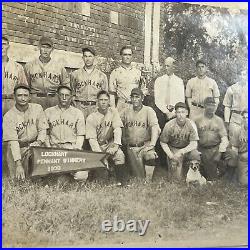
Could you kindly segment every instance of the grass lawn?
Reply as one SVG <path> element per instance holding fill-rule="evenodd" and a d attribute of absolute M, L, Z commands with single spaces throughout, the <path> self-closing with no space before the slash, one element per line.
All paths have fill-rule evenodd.
<path fill-rule="evenodd" d="M 50 246 L 74 246 L 79 243 L 83 246 L 95 243 L 104 245 L 142 242 L 159 240 L 180 240 L 191 233 L 195 235 L 202 231 L 208 232 L 222 225 L 226 226 L 234 222 L 247 220 L 247 206 L 248 196 L 246 188 L 237 187 L 231 184 L 220 182 L 200 188 L 189 188 L 183 184 L 163 181 L 145 183 L 141 181 L 134 182 L 128 187 L 104 186 L 93 184 L 74 183 L 62 186 L 58 185 L 46 186 L 28 181 L 17 184 L 3 179 L 3 246 L 7 247 Z M 151 220 L 147 232 L 144 236 L 139 236 L 138 232 L 101 232 L 101 221 L 108 219 L 113 220 L 115 215 L 126 221 L 132 219 Z"/>

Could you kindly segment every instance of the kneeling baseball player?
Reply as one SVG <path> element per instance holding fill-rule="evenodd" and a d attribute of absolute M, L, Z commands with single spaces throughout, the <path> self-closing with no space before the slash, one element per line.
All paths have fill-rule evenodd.
<path fill-rule="evenodd" d="M 125 109 L 121 116 L 124 125 L 123 134 L 123 141 L 126 146 L 126 150 L 130 168 L 132 176 L 136 177 L 140 177 L 144 178 L 148 174 L 152 176 L 154 170 L 155 162 L 157 155 L 155 151 L 155 145 L 160 133 L 160 129 L 156 115 L 155 111 L 151 107 L 145 106 L 142 103 L 144 96 L 142 90 L 139 88 L 134 88 L 131 92 L 131 98 L 132 106 Z"/>

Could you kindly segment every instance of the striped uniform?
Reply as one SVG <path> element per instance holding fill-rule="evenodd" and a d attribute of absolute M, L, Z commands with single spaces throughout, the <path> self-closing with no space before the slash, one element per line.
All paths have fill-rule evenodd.
<path fill-rule="evenodd" d="M 77 136 L 85 136 L 85 120 L 82 112 L 78 109 L 72 106 L 66 109 L 62 109 L 58 106 L 51 107 L 45 110 L 45 112 L 49 126 L 48 135 L 49 141 L 51 146 L 53 147 L 73 149 L 77 139 Z"/>
<path fill-rule="evenodd" d="M 80 68 L 72 73 L 71 76 L 71 84 L 75 97 L 75 103 L 76 107 L 82 110 L 85 116 L 85 118 L 96 109 L 97 93 L 101 90 L 108 90 L 108 80 L 106 75 L 101 71 L 96 68 L 94 68 L 91 72 L 87 72 L 85 68 Z"/>
<path fill-rule="evenodd" d="M 59 62 L 53 59 L 52 59 L 47 63 L 43 65 L 39 58 L 35 60 L 26 64 L 25 68 L 26 76 L 27 74 L 27 79 L 31 89 L 31 102 L 38 103 L 45 109 L 54 106 L 58 104 L 58 99 L 56 95 L 56 92 L 59 85 L 69 85 L 70 81 L 69 75 L 63 65 Z"/>
<path fill-rule="evenodd" d="M 20 83 L 24 84 L 28 84 L 26 78 L 25 73 L 23 67 L 19 64 L 10 59 L 6 63 L 2 63 L 2 111 L 3 115 L 14 106 L 14 98 L 13 94 L 15 85 Z"/>
<path fill-rule="evenodd" d="M 15 176 L 15 166 L 14 162 L 21 159 L 27 177 L 29 170 L 28 159 L 29 161 L 29 144 L 35 141 L 40 140 L 41 142 L 45 142 L 46 136 L 46 132 L 48 125 L 44 112 L 42 108 L 39 104 L 30 103 L 27 110 L 24 112 L 19 111 L 15 106 L 8 111 L 4 116 L 3 121 L 3 141 L 8 142 L 8 149 L 7 160 L 11 178 Z M 10 142 L 18 142 L 18 146 L 12 146 L 11 148 Z"/>
<path fill-rule="evenodd" d="M 193 120 L 204 112 L 204 101 L 206 97 L 210 97 L 219 98 L 220 94 L 218 86 L 216 82 L 212 79 L 206 76 L 204 79 L 200 79 L 197 77 L 191 79 L 187 82 L 186 89 L 186 96 L 187 98 L 191 98 L 192 106 L 191 104 L 189 118 Z"/>

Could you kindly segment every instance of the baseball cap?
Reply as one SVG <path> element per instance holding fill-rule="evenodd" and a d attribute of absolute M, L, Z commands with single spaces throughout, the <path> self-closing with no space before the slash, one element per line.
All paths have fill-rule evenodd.
<path fill-rule="evenodd" d="M 84 47 L 86 48 L 82 48 L 82 53 L 83 53 L 87 51 L 88 51 L 94 55 L 95 57 L 96 53 L 94 49 L 89 47 Z"/>
<path fill-rule="evenodd" d="M 205 106 L 207 104 L 216 104 L 216 103 L 213 97 L 206 97 L 204 101 Z"/>
<path fill-rule="evenodd" d="M 131 92 L 131 95 L 130 96 L 134 95 L 138 95 L 143 96 L 144 95 L 141 89 L 139 88 L 133 88 Z"/>
<path fill-rule="evenodd" d="M 175 109 L 176 110 L 179 108 L 183 108 L 187 109 L 187 105 L 186 104 L 182 102 L 178 102 L 177 104 L 176 102 Z"/>
<path fill-rule="evenodd" d="M 201 152 L 198 151 L 198 150 L 194 150 L 190 152 L 187 154 L 187 160 L 191 161 L 192 160 L 196 160 L 201 161 Z"/>
<path fill-rule="evenodd" d="M 199 64 L 207 65 L 207 63 L 204 59 L 200 59 L 196 61 L 196 68 L 198 65 Z"/>
<path fill-rule="evenodd" d="M 43 36 L 43 38 L 42 36 L 39 42 L 40 45 L 48 45 L 52 47 L 53 45 L 53 41 L 48 37 Z"/>
<path fill-rule="evenodd" d="M 29 85 L 22 83 L 18 83 L 20 84 L 15 85 L 14 90 L 14 94 L 19 88 L 20 90 L 20 88 L 29 90 L 30 93 L 31 90 L 29 86 Z"/>
<path fill-rule="evenodd" d="M 59 90 L 65 88 L 71 91 L 72 93 L 72 88 L 68 85 L 59 85 L 57 89 L 57 92 L 59 92 Z"/>

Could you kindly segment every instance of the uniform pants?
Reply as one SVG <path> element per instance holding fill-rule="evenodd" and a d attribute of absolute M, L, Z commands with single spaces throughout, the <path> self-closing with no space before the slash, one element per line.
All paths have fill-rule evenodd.
<path fill-rule="evenodd" d="M 248 152 L 244 152 L 246 153 L 239 153 L 238 166 L 238 180 L 240 184 L 245 185 L 247 186 L 248 184 Z"/>
<path fill-rule="evenodd" d="M 200 146 L 199 147 L 198 149 L 201 153 L 201 172 L 204 177 L 209 181 L 215 180 L 218 179 L 219 175 L 219 164 L 221 163 L 213 159 L 219 154 L 219 145 L 218 145 L 211 148 L 204 148 Z"/>
<path fill-rule="evenodd" d="M 54 96 L 39 97 L 33 94 L 31 94 L 31 101 L 29 102 L 34 103 L 40 104 L 43 108 L 43 110 L 45 110 L 50 107 L 52 107 L 58 105 L 58 97 L 56 95 Z"/>

